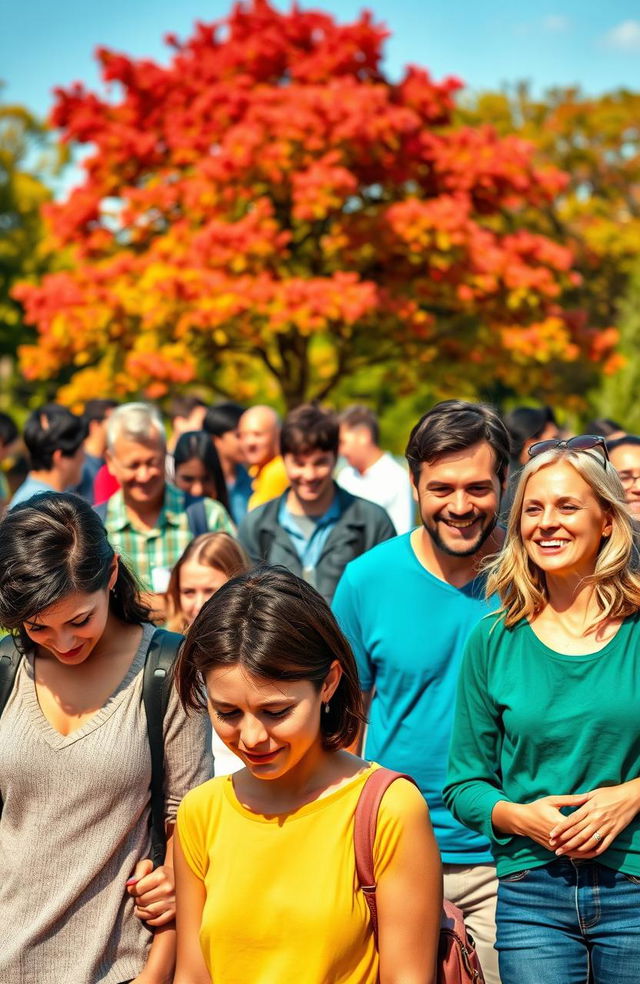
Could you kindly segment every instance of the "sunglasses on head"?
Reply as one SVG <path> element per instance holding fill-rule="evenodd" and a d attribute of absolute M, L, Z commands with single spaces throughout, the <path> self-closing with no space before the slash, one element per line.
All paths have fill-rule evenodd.
<path fill-rule="evenodd" d="M 603 468 L 605 467 L 609 457 L 604 437 L 597 435 L 579 435 L 566 440 L 559 439 L 551 439 L 538 442 L 531 445 L 528 450 L 529 457 L 533 458 L 550 450 L 558 449 L 580 451 L 589 451 L 596 450 L 602 457 Z"/>

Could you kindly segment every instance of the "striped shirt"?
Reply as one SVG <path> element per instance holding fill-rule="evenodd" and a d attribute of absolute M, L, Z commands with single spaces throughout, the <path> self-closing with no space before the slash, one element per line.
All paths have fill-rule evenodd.
<path fill-rule="evenodd" d="M 162 593 L 166 590 L 169 573 L 193 538 L 185 508 L 185 493 L 167 482 L 162 507 L 154 529 L 136 528 L 126 510 L 122 490 L 109 497 L 104 523 L 111 545 L 137 577 L 145 590 Z M 209 532 L 223 531 L 235 536 L 235 529 L 227 512 L 219 502 L 205 498 L 204 503 Z"/>

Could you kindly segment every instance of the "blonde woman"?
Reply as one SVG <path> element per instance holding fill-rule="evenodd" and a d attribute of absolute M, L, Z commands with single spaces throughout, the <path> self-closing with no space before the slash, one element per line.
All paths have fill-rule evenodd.
<path fill-rule="evenodd" d="M 602 437 L 584 435 L 567 441 L 553 440 L 534 444 L 517 488 L 504 551 L 490 566 L 487 591 L 500 597 L 500 610 L 484 619 L 470 637 L 461 674 L 445 799 L 456 818 L 491 838 L 498 871 L 497 944 L 502 984 L 603 984 L 636 982 L 640 951 L 640 697 L 640 579 L 635 564 L 634 535 L 621 484 L 607 457 Z"/>

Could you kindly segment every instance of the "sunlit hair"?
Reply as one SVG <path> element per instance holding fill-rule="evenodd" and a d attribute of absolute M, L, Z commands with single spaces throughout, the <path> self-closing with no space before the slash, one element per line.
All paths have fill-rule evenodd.
<path fill-rule="evenodd" d="M 106 427 L 106 440 L 108 449 L 113 455 L 116 443 L 121 436 L 133 441 L 145 444 L 157 442 L 162 446 L 163 452 L 166 446 L 166 437 L 160 413 L 155 406 L 141 402 L 132 402 L 117 407 L 108 417 Z"/>
<path fill-rule="evenodd" d="M 364 719 L 362 697 L 354 656 L 330 609 L 322 597 L 308 584 L 284 568 L 263 566 L 230 580 L 209 599 L 194 620 L 180 653 L 176 668 L 176 684 L 184 708 L 204 708 L 207 702 L 201 682 L 211 670 L 239 666 L 249 674 L 270 681 L 307 681 L 319 692 L 335 660 L 343 670 L 336 690 L 319 718 L 324 748 L 335 750 L 348 746 L 355 740 Z"/>
<path fill-rule="evenodd" d="M 545 573 L 529 558 L 521 533 L 521 518 L 528 479 L 542 469 L 559 462 L 570 464 L 589 486 L 603 509 L 610 517 L 612 526 L 611 535 L 603 537 L 593 574 L 584 579 L 592 586 L 599 610 L 599 616 L 592 628 L 609 618 L 622 618 L 636 612 L 640 606 L 640 574 L 638 570 L 637 530 L 625 504 L 624 492 L 615 469 L 597 452 L 571 450 L 555 448 L 532 458 L 522 471 L 515 493 L 504 548 L 500 554 L 487 562 L 487 595 L 499 594 L 505 625 L 510 628 L 522 618 L 531 619 L 543 609 L 548 600 Z"/>
<path fill-rule="evenodd" d="M 251 563 L 240 543 L 226 532 L 219 531 L 199 535 L 188 545 L 172 571 L 167 591 L 170 618 L 168 626 L 171 630 L 182 632 L 188 628 L 189 621 L 182 611 L 180 601 L 180 576 L 183 565 L 189 561 L 220 571 L 230 578 L 249 570 Z"/>

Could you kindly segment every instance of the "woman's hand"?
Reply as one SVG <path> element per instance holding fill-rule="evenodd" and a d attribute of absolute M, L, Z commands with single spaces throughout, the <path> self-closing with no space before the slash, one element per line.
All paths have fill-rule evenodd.
<path fill-rule="evenodd" d="M 145 859 L 137 863 L 133 877 L 127 883 L 127 890 L 135 901 L 135 914 L 150 926 L 155 927 L 166 926 L 175 919 L 175 884 L 173 868 L 167 865 L 160 866 L 154 870 L 151 859 Z"/>
<path fill-rule="evenodd" d="M 564 818 L 561 809 L 567 807 L 580 807 L 585 803 L 588 794 L 578 795 L 549 796 L 538 799 L 529 804 L 517 804 L 502 800 L 496 803 L 492 812 L 492 824 L 500 832 L 528 837 L 550 851 L 554 849 L 550 842 L 550 834 L 552 830 L 557 829 Z"/>
<path fill-rule="evenodd" d="M 587 859 L 597 857 L 609 848 L 614 839 L 626 828 L 640 810 L 640 780 L 634 780 L 618 785 L 598 788 L 587 793 L 583 805 L 568 817 L 564 817 L 549 831 L 549 845 L 556 855 Z"/>

